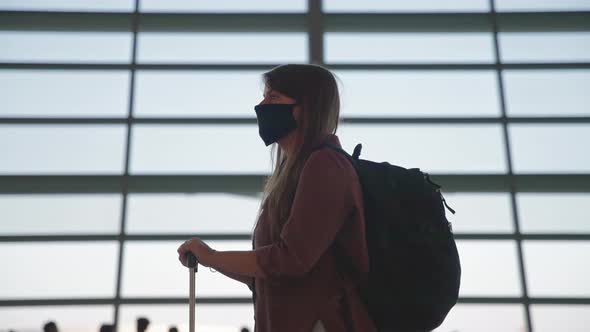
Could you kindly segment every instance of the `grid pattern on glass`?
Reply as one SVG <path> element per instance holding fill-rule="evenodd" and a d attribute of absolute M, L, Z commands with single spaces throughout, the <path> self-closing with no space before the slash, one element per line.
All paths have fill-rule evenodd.
<path fill-rule="evenodd" d="M 552 40 L 546 40 L 555 48 L 561 48 L 558 50 L 550 50 L 546 52 L 549 52 L 540 56 L 536 54 L 532 54 L 527 51 L 522 51 L 517 48 L 519 47 L 512 47 L 512 49 L 503 49 L 500 53 L 509 57 L 508 58 L 505 57 L 499 60 L 504 61 L 513 61 L 509 58 L 511 55 L 517 59 L 516 62 L 524 62 L 524 66 L 528 66 L 527 62 L 533 63 L 534 68 L 545 68 L 548 66 L 543 63 L 546 62 L 553 62 L 549 67 L 553 69 L 563 67 L 572 68 L 585 67 L 585 64 L 577 64 L 573 65 L 567 63 L 574 61 L 581 61 L 580 60 L 588 62 L 582 59 L 587 59 L 587 51 L 585 54 L 586 46 L 588 45 L 585 41 L 585 39 L 581 39 L 582 43 L 580 44 L 576 42 L 575 38 L 570 38 L 571 36 L 576 35 L 583 34 L 581 35 L 587 34 L 586 32 L 582 33 L 559 33 L 559 37 L 560 36 L 567 36 L 564 38 L 556 38 L 562 40 L 555 42 Z M 436 49 L 438 46 L 434 43 L 428 44 L 423 46 L 422 49 L 423 53 L 433 54 L 433 56 L 424 56 L 421 58 L 418 56 L 414 57 L 407 54 L 405 60 L 402 56 L 402 60 L 395 58 L 398 54 L 391 55 L 391 53 L 383 52 L 385 55 L 381 54 L 382 58 L 380 59 L 375 59 L 371 57 L 371 54 L 368 54 L 365 58 L 359 57 L 361 60 L 355 59 L 349 61 L 363 66 L 365 61 L 368 65 L 377 64 L 381 64 L 391 62 L 393 61 L 394 65 L 397 62 L 412 62 L 417 61 L 416 64 L 420 66 L 420 65 L 424 65 L 430 69 L 432 69 L 429 62 L 432 62 L 436 65 L 442 63 L 458 64 L 460 68 L 464 68 L 473 69 L 470 64 L 477 64 L 484 63 L 484 67 L 477 67 L 480 68 L 488 68 L 488 65 L 493 63 L 495 59 L 492 58 L 493 51 L 491 42 L 479 43 L 484 46 L 480 47 L 480 49 L 475 52 L 471 54 L 463 53 L 469 56 L 462 56 L 464 55 L 453 57 L 453 56 L 443 52 Z M 458 328 L 470 330 L 476 330 L 480 331 L 487 328 L 486 326 L 490 326 L 490 330 L 520 330 L 528 330 L 524 322 L 518 325 L 511 323 L 517 320 L 512 319 L 517 312 L 522 312 L 519 310 L 512 310 L 504 315 L 499 314 L 503 309 L 497 311 L 491 310 L 494 308 L 504 308 L 508 307 L 515 308 L 524 308 L 528 309 L 529 306 L 515 305 L 481 305 L 474 305 L 469 307 L 472 308 L 479 307 L 478 310 L 469 311 L 465 314 L 461 314 L 462 316 L 467 317 L 468 322 L 464 323 L 462 322 L 455 327 L 449 328 L 449 330 Z M 72 60 L 69 60 L 68 55 L 64 55 L 57 52 L 44 52 L 49 54 L 49 57 L 47 54 L 43 54 L 37 58 L 30 56 L 33 58 L 22 58 L 18 55 L 23 49 L 27 50 L 28 45 L 22 46 L 22 42 L 19 50 L 13 51 L 16 49 L 13 47 L 10 51 L 6 51 L 3 59 L 1 54 L 3 50 L 0 50 L 0 62 L 13 62 L 17 61 L 22 62 L 66 62 L 63 66 L 67 67 L 82 62 L 88 62 L 91 64 L 87 66 L 93 68 L 92 62 L 116 61 L 116 63 L 125 63 L 129 62 L 130 58 L 125 52 L 116 53 L 120 55 L 113 57 L 117 59 L 110 59 L 106 56 L 102 59 L 99 60 L 94 54 L 80 56 L 79 54 L 84 52 L 78 52 L 74 55 Z M 555 2 L 549 5 L 546 1 L 542 0 L 542 1 L 535 2 L 535 6 L 539 6 L 541 7 L 546 6 L 546 8 L 541 10 L 553 10 L 549 7 L 556 5 L 565 7 L 566 5 L 570 8 L 575 8 L 576 5 L 582 7 L 581 2 L 573 0 L 567 0 L 559 3 Z M 534 327 L 536 331 L 543 331 L 554 330 L 551 322 L 543 321 L 539 324 L 537 320 Z M 171 61 L 167 64 L 166 59 L 162 60 L 154 61 L 165 66 L 169 64 L 175 64 L 188 62 L 195 61 L 193 56 L 193 59 L 185 60 L 187 59 L 178 60 L 177 62 Z M 455 310 L 451 312 L 451 315 L 445 324 L 447 323 L 456 322 L 456 321 L 453 315 L 456 312 L 461 312 L 464 305 L 459 305 Z M 316 37 L 321 36 L 321 32 L 315 33 L 317 32 L 314 28 L 310 26 L 309 33 L 309 37 Z M 543 43 L 543 41 L 536 40 L 532 40 L 532 42 L 526 43 L 526 41 L 522 41 L 522 46 L 526 48 L 537 43 Z M 450 49 L 456 50 L 460 50 L 462 48 L 457 46 L 457 43 L 450 42 L 444 46 Z M 561 113 L 552 114 L 550 115 L 562 116 L 564 115 L 569 116 L 575 111 L 566 110 Z M 507 87 L 508 98 L 515 98 L 510 96 L 510 91 L 514 86 L 514 84 L 509 83 Z M 230 59 L 226 60 L 222 60 L 217 64 L 236 64 Z M 457 69 L 453 67 L 444 65 L 445 73 L 453 73 L 455 72 L 447 69 Z M 453 144 L 451 148 L 444 149 L 450 146 L 447 144 L 442 144 L 441 150 L 449 151 L 453 148 L 455 148 Z M 561 296 L 567 296 L 562 294 L 553 299 L 548 300 L 551 301 L 556 301 L 557 304 L 564 299 L 560 299 Z M 312 49 L 312 53 L 322 55 L 323 51 L 320 46 L 320 49 Z M 507 300 L 521 302 L 527 300 L 511 297 Z M 543 99 L 537 95 L 541 92 L 537 92 L 534 96 L 531 92 L 530 99 L 534 99 L 536 98 Z M 363 45 L 359 43 L 347 45 L 349 49 L 357 47 L 357 45 Z M 311 49 L 322 44 L 321 43 L 314 43 L 310 44 Z M 483 38 L 487 40 L 491 34 L 487 33 L 481 35 L 485 36 Z M 510 108 L 511 104 L 510 104 L 508 109 L 509 115 L 515 115 Z M 502 7 L 498 6 L 498 2 L 507 3 L 501 0 L 496 0 L 496 7 Z M 558 34 L 556 33 L 551 35 L 549 39 L 556 39 L 552 37 L 558 36 Z M 418 34 L 421 36 L 431 37 L 431 34 Z M 420 49 L 412 49 L 412 52 L 420 53 Z M 24 68 L 33 67 L 37 68 L 35 65 L 29 66 L 25 64 Z M 122 313 L 130 306 L 123 306 L 122 309 L 123 309 Z M 8 56 L 13 56 L 13 60 L 6 60 Z M 588 295 L 580 301 L 588 301 Z M 502 39 L 503 33 L 500 33 L 500 42 L 503 43 Z M 581 282 L 578 280 L 568 281 L 570 282 L 577 283 Z M 183 305 L 178 305 L 177 308 L 187 308 Z M 512 45 L 504 43 L 500 46 L 510 46 Z M 131 322 L 134 317 L 127 319 L 127 322 Z M 42 64 L 38 66 L 41 68 L 45 68 L 46 66 Z M 578 98 L 568 94 L 568 98 Z M 540 36 L 544 33 L 536 33 L 535 36 Z M 442 138 L 441 140 L 437 140 L 437 142 L 446 142 Z M 509 74 L 512 70 L 504 71 L 504 72 Z M 551 119 L 544 119 L 541 121 L 551 121 Z M 493 137 L 501 137 L 501 135 L 495 135 L 494 133 Z M 306 51 L 301 51 L 301 54 L 306 54 Z M 10 64 L 6 65 L 5 63 L 4 67 L 10 67 Z M 532 305 L 533 311 L 537 305 Z M 304 37 L 301 38 L 307 38 L 308 36 L 302 34 Z M 482 149 L 487 149 L 487 146 L 483 146 Z M 514 146 L 512 146 L 512 151 L 515 152 Z M 116 257 L 113 256 L 113 258 L 116 264 Z M 0 319 L 0 326 L 3 326 L 2 322 Z M 485 233 L 484 236 L 487 236 L 491 234 Z M 533 36 L 533 34 L 527 34 L 527 36 Z M 510 103 L 512 102 L 510 99 L 506 102 Z M 508 143 L 514 144 L 514 140 Z M 76 152 L 75 150 L 70 153 L 75 154 Z M 464 154 L 468 154 L 472 151 L 468 151 Z M 115 308 L 118 308 L 118 304 L 115 304 Z M 585 112 L 581 112 L 580 114 L 585 115 Z M 349 148 L 349 151 L 353 146 L 352 144 Z M 561 306 L 558 308 L 565 308 L 567 307 Z M 102 54 L 101 52 L 97 52 L 98 55 Z M 442 167 L 441 170 L 445 170 L 445 167 Z M 183 317 L 186 317 L 186 314 L 182 314 Z M 547 29 L 552 29 L 552 27 L 547 27 Z M 126 42 L 124 47 L 128 47 Z M 8 156 L 8 160 L 10 160 L 11 156 Z M 128 326 L 132 329 L 132 324 Z M 506 171 L 503 167 L 502 172 Z M 243 62 L 244 58 L 239 60 Z M 498 121 L 498 127 L 501 125 Z M 514 243 L 516 242 L 506 241 L 507 242 Z M 573 324 L 574 328 L 579 325 L 574 325 Z M 323 18 L 320 16 L 319 21 Z M 542 47 L 537 49 L 543 50 Z M 576 69 L 580 72 L 583 70 Z M 25 37 L 23 41 L 27 41 Z M 87 47 L 87 49 L 91 49 L 91 47 Z M 522 57 L 519 61 L 518 57 Z M 531 59 L 529 60 L 521 60 L 523 59 Z M 133 89 L 133 85 L 129 88 Z M 579 99 L 575 99 L 577 103 Z M 392 126 L 392 128 L 396 128 L 396 126 Z M 548 236 L 550 237 L 553 235 L 549 234 Z M 526 318 L 522 321 L 526 322 Z M 92 330 L 96 330 L 95 326 Z M 515 33 L 511 36 L 516 36 Z M 121 57 L 121 54 L 126 55 Z M 505 157 L 501 156 L 502 160 Z M 314 16 L 311 14 L 310 18 Z M 540 246 L 544 244 L 539 243 Z M 303 58 L 306 59 L 307 55 Z M 515 67 L 521 66 L 520 64 Z M 582 243 L 588 242 L 587 240 Z M 534 293 L 531 295 L 536 296 Z M 443 325 L 446 326 L 452 326 L 450 325 Z M 445 3 L 449 3 L 447 0 Z M 461 11 L 460 9 L 455 11 Z M 91 53 L 93 51 L 87 51 Z M 250 63 L 256 63 L 255 61 Z M 502 143 L 497 145 L 503 145 Z M 586 235 L 582 235 L 583 238 Z M 247 308 L 251 308 L 249 305 Z M 184 309 L 183 312 L 187 312 Z M 251 313 L 249 317 L 252 317 Z M 232 329 L 236 329 L 233 326 Z M 424 68 L 418 68 L 421 69 L 426 69 Z M 504 165 L 503 161 L 501 164 Z M 563 172 L 568 172 L 567 170 Z M 547 188 L 550 190 L 552 188 Z M 585 312 L 580 312 L 583 314 Z M 343 50 L 347 49 L 342 48 Z M 521 315 L 520 317 L 525 316 Z M 472 4 L 475 2 L 471 2 Z M 245 64 L 249 64 L 249 62 Z M 510 75 L 504 76 L 506 77 Z M 188 112 L 185 114 L 189 114 Z M 481 171 L 477 171 L 478 173 Z M 577 322 L 574 324 L 578 324 Z M 312 22 L 313 20 L 309 21 Z M 341 137 L 345 138 L 344 136 Z"/>
<path fill-rule="evenodd" d="M 0 49 L 0 62 L 51 63 L 129 63 L 131 58 L 131 33 L 127 32 L 78 32 L 68 31 L 64 32 L 34 31 L 0 31 L 0 45 L 4 45 Z"/>
<path fill-rule="evenodd" d="M 138 242 L 126 243 L 123 272 L 123 283 L 122 294 L 126 297 L 147 297 L 152 296 L 156 297 L 187 296 L 188 276 L 187 269 L 179 262 L 177 250 L 183 241 L 169 242 Z M 196 290 L 196 296 L 201 297 L 205 296 L 228 297 L 234 296 L 247 297 L 252 294 L 247 285 L 226 277 L 219 272 L 212 272 L 207 268 L 200 266 L 198 273 L 198 280 L 199 286 Z M 216 250 L 251 250 L 251 241 L 205 241 Z"/>
<path fill-rule="evenodd" d="M 342 107 L 341 114 L 345 116 L 397 116 L 418 117 L 437 116 L 441 117 L 462 116 L 498 116 L 500 112 L 495 71 L 468 71 L 460 72 L 422 71 L 391 71 L 336 71 L 336 75 L 341 79 L 340 91 Z"/>
<path fill-rule="evenodd" d="M 552 124 L 510 124 L 509 129 L 510 139 L 512 146 L 512 157 L 515 171 L 523 173 L 590 173 L 590 153 L 584 153 L 590 138 L 590 124 L 570 124 L 566 125 Z"/>
<path fill-rule="evenodd" d="M 511 304 L 457 304 L 451 311 L 441 326 L 433 331 L 435 332 L 464 331 L 492 332 L 501 331 L 525 331 L 524 309 L 523 305 Z"/>
<path fill-rule="evenodd" d="M 181 71 L 139 71 L 136 75 L 135 90 L 135 106 L 134 115 L 140 117 L 175 117 L 179 116 L 190 117 L 196 116 L 203 117 L 236 117 L 255 118 L 254 106 L 262 100 L 263 86 L 261 71 Z"/>
<path fill-rule="evenodd" d="M 586 193 L 562 193 L 558 194 L 550 193 L 518 193 L 517 197 L 519 218 L 521 225 L 521 231 L 527 233 L 590 233 L 590 211 L 587 206 L 590 206 L 590 194 Z"/>
<path fill-rule="evenodd" d="M 501 173 L 506 171 L 505 167 L 501 127 L 494 125 L 356 125 L 345 124 L 340 126 L 338 131 L 343 147 L 351 154 L 357 143 L 363 143 L 362 158 L 378 161 L 387 161 L 393 164 L 408 168 L 418 167 L 425 171 L 435 173 Z"/>
<path fill-rule="evenodd" d="M 528 62 L 532 63 L 541 62 L 586 62 L 590 61 L 590 32 L 503 32 L 498 35 L 499 40 L 500 52 L 503 62 L 511 63 L 514 62 Z"/>
<path fill-rule="evenodd" d="M 575 11 L 590 10 L 590 1 L 586 0 L 561 0 L 557 1 L 549 0 L 494 0 L 495 4 L 496 10 L 501 11 Z"/>
<path fill-rule="evenodd" d="M 121 199 L 121 194 L 97 194 L 75 195 L 37 194 L 39 195 L 0 195 L 0 221 L 0 235 L 22 235 L 67 234 L 114 234 L 118 233 L 120 221 Z"/>
<path fill-rule="evenodd" d="M 503 73 L 508 115 L 517 116 L 590 116 L 590 94 L 587 90 L 590 85 L 590 70 L 586 69 L 568 70 L 507 70 Z"/>
<path fill-rule="evenodd" d="M 243 13 L 248 12 L 259 13 L 274 12 L 305 12 L 307 8 L 307 0 L 301 0 L 278 1 L 272 0 L 252 0 L 248 1 L 238 0 L 141 0 L 141 11 L 150 12 L 212 12 L 216 13 L 237 12 Z"/>
<path fill-rule="evenodd" d="M 167 331 L 170 326 L 175 326 L 181 331 L 188 331 L 188 311 L 185 305 L 123 305 L 121 308 L 121 332 L 136 332 L 135 321 L 140 316 L 149 317 L 153 324 L 149 326 L 151 331 Z M 252 304 L 244 305 L 205 305 L 197 303 L 195 315 L 197 324 L 196 330 L 217 332 L 228 331 L 240 331 L 241 327 L 246 327 L 253 332 L 254 322 L 254 314 Z M 188 273 L 186 273 L 186 281 L 188 285 Z M 197 290 L 202 285 L 197 283 Z"/>
<path fill-rule="evenodd" d="M 586 263 L 590 261 L 590 242 L 586 241 L 524 241 L 523 248 L 528 290 L 531 296 L 548 297 L 554 297 L 558 296 L 567 297 L 586 297 L 590 296 L 590 284 L 586 281 L 590 280 L 590 265 Z"/>
<path fill-rule="evenodd" d="M 266 147 L 260 138 L 256 125 L 136 125 L 132 133 L 132 139 L 131 172 L 136 174 L 175 173 L 198 174 L 269 174 L 271 167 L 270 148 Z"/>
<path fill-rule="evenodd" d="M 0 299 L 28 299 L 63 298 L 114 297 L 115 292 L 117 245 L 115 241 L 96 243 L 55 243 L 51 242 L 41 243 L 0 243 L 0 265 L 4 268 L 0 278 L 0 282 L 3 286 L 0 290 Z"/>
<path fill-rule="evenodd" d="M 209 193 L 202 194 L 133 194 L 128 197 L 127 220 L 127 233 L 148 234 L 177 233 L 187 233 L 198 234 L 211 233 L 238 234 L 251 233 L 256 219 L 261 198 L 257 196 L 247 196 Z M 173 210 L 173 217 L 170 216 Z"/>
<path fill-rule="evenodd" d="M 492 35 L 488 33 L 469 32 L 463 33 L 363 33 L 338 32 L 327 32 L 324 36 L 326 62 L 331 64 L 346 63 L 459 63 L 463 62 L 474 63 L 493 63 L 493 44 Z"/>
<path fill-rule="evenodd" d="M 412 1 L 396 0 L 367 0 L 363 1 L 347 0 L 323 0 L 323 4 L 325 12 L 476 12 L 489 10 L 489 1 L 485 0 L 447 0 L 443 1 L 433 0 L 416 0 Z"/>
<path fill-rule="evenodd" d="M 122 173 L 124 161 L 124 141 L 125 127 L 121 125 L 107 125 L 103 126 L 95 125 L 72 126 L 62 125 L 0 125 L 0 155 L 4 156 L 0 165 L 0 174 L 91 174 L 105 174 Z"/>
<path fill-rule="evenodd" d="M 545 305 L 535 304 L 531 306 L 531 313 L 533 320 L 534 332 L 550 332 L 562 330 L 566 327 L 568 332 L 584 332 L 588 330 L 588 326 L 590 326 L 590 306 L 586 305 Z"/>
<path fill-rule="evenodd" d="M 447 218 L 452 224 L 454 233 L 511 233 L 513 228 L 509 197 L 507 193 L 446 193 L 443 186 L 442 191 L 446 201 L 457 213 L 456 214 L 446 213 Z"/>
<path fill-rule="evenodd" d="M 78 117 L 122 117 L 127 115 L 129 86 L 129 73 L 125 71 L 61 71 L 8 69 L 10 70 L 0 70 L 0 99 L 2 103 L 0 110 L 0 117 L 57 117 L 61 116 Z"/>
<path fill-rule="evenodd" d="M 2 331 L 15 331 L 19 332 L 32 331 L 42 331 L 43 325 L 50 321 L 55 321 L 59 331 L 70 332 L 96 332 L 102 324 L 112 324 L 113 308 L 111 305 L 86 305 L 84 306 L 46 306 L 24 307 L 0 307 L 0 322 L 2 325 Z"/>
<path fill-rule="evenodd" d="M 146 32 L 138 34 L 138 63 L 272 63 L 289 62 L 304 63 L 308 60 L 307 39 L 305 33 L 275 33 L 269 32 L 255 34 L 251 33 L 189 33 Z"/>
<path fill-rule="evenodd" d="M 461 263 L 461 279 L 460 296 L 520 296 L 522 292 L 519 278 L 516 247 L 514 241 L 485 241 L 462 240 L 456 241 Z"/>
<path fill-rule="evenodd" d="M 134 6 L 134 0 L 2 0 L 0 3 L 0 10 L 16 10 L 39 11 L 108 11 L 125 12 L 132 11 Z"/>

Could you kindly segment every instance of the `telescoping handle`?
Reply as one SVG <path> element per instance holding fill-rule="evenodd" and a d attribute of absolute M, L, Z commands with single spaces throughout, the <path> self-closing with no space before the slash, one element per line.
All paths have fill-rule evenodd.
<path fill-rule="evenodd" d="M 186 253 L 187 260 L 187 264 L 189 268 L 189 332 L 195 332 L 195 274 L 198 270 L 198 263 L 195 256 L 190 252 Z"/>

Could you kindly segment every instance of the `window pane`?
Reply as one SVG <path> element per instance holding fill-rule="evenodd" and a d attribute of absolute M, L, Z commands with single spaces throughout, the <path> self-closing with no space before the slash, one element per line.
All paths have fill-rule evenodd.
<path fill-rule="evenodd" d="M 183 241 L 149 242 L 142 242 L 125 243 L 123 287 L 123 296 L 130 297 L 175 296 L 188 296 L 188 288 L 189 284 L 187 269 L 179 263 L 177 250 Z M 243 296 L 248 297 L 252 294 L 248 287 L 244 284 L 229 278 L 219 272 L 212 272 L 208 268 L 200 267 L 198 273 L 198 281 L 199 287 L 195 288 L 197 298 L 202 296 L 229 297 Z M 206 241 L 214 250 L 252 250 L 250 241 Z"/>
<path fill-rule="evenodd" d="M 447 72 L 435 71 L 338 71 L 337 75 L 342 81 L 341 91 L 342 103 L 342 115 L 347 116 L 407 116 L 411 117 L 428 116 L 499 116 L 500 107 L 498 101 L 496 74 L 492 71 Z"/>
<path fill-rule="evenodd" d="M 505 32 L 499 34 L 499 44 L 501 52 L 501 57 L 504 62 L 579 62 L 590 61 L 590 32 L 549 32 L 535 33 Z"/>
<path fill-rule="evenodd" d="M 586 332 L 590 324 L 590 306 L 586 305 L 539 305 L 535 304 L 531 306 L 531 313 L 534 330 L 536 332 L 551 332 L 563 330 L 567 327 L 567 332 Z"/>
<path fill-rule="evenodd" d="M 380 125 L 343 125 L 339 126 L 340 139 L 343 146 L 348 152 L 352 152 L 357 143 L 363 143 L 361 158 L 379 161 L 385 161 L 408 168 L 418 167 L 427 172 L 460 173 L 505 172 L 505 165 L 501 130 L 500 126 L 492 125 Z"/>
<path fill-rule="evenodd" d="M 0 125 L 0 154 L 3 158 L 0 164 L 0 174 L 59 173 L 121 173 L 124 165 L 124 142 L 125 126 L 121 125 L 91 126 L 93 125 L 75 126 L 53 125 Z"/>
<path fill-rule="evenodd" d="M 507 104 L 507 109 L 510 115 L 519 116 L 542 116 L 546 115 L 561 116 L 590 116 L 590 95 L 587 91 L 590 84 L 590 70 L 544 70 L 540 71 L 520 70 L 506 70 L 504 76 Z"/>
<path fill-rule="evenodd" d="M 39 117 L 64 116 L 121 117 L 126 116 L 129 102 L 129 73 L 125 71 L 77 71 L 9 70 L 0 70 L 0 96 L 3 106 L 0 110 L 0 116 L 20 117 L 33 116 Z"/>
<path fill-rule="evenodd" d="M 163 195 L 151 194 L 133 194 L 129 196 L 127 229 L 128 233 L 193 233 L 197 234 L 208 233 L 251 233 L 257 216 L 260 198 L 225 194 L 167 194 Z M 170 211 L 174 211 L 174 218 L 170 218 Z"/>
<path fill-rule="evenodd" d="M 501 11 L 565 11 L 590 10 L 590 1 L 586 0 L 561 0 L 557 1 L 551 0 L 495 0 L 496 10 Z"/>
<path fill-rule="evenodd" d="M 381 62 L 430 63 L 445 63 L 468 62 L 487 63 L 492 62 L 493 48 L 492 35 L 488 33 L 346 33 L 332 32 L 325 35 L 325 43 L 326 59 L 328 63 L 377 63 Z"/>
<path fill-rule="evenodd" d="M 254 12 L 258 13 L 263 12 L 304 12 L 307 8 L 307 1 L 303 0 L 276 1 L 272 0 L 252 0 L 248 1 L 238 0 L 141 0 L 141 11 L 162 11 L 169 12 L 178 11 L 201 12 Z"/>
<path fill-rule="evenodd" d="M 541 233 L 551 232 L 556 233 L 590 233 L 590 211 L 587 206 L 590 206 L 590 194 L 566 193 L 555 194 L 549 193 L 519 193 L 517 196 L 519 211 L 521 228 L 522 232 Z"/>
<path fill-rule="evenodd" d="M 514 169 L 518 172 L 545 172 L 549 173 L 572 172 L 590 172 L 590 153 L 584 153 L 585 147 L 590 140 L 590 125 L 579 124 L 563 125 L 548 125 L 515 124 L 509 126 L 509 131 L 513 152 Z"/>
<path fill-rule="evenodd" d="M 457 242 L 457 245 L 460 257 L 462 270 L 461 279 L 460 296 L 521 296 L 521 291 L 515 242 L 511 241 L 484 241 L 462 240 Z"/>
<path fill-rule="evenodd" d="M 531 296 L 547 297 L 556 296 L 586 297 L 590 296 L 590 285 L 587 280 L 590 280 L 590 265 L 586 263 L 590 261 L 590 242 L 578 241 L 525 241 L 523 247 L 524 259 L 526 270 L 527 284 L 530 297 Z"/>
<path fill-rule="evenodd" d="M 462 331 L 493 332 L 504 331 L 526 331 L 524 317 L 524 308 L 520 305 L 511 304 L 507 305 L 503 304 L 458 304 L 451 310 L 446 319 L 440 327 L 433 331 L 437 332 Z"/>
<path fill-rule="evenodd" d="M 56 195 L 44 195 L 0 195 L 0 220 L 5 221 L 0 224 L 0 234 L 4 235 L 49 234 L 111 234 L 118 233 L 120 220 L 121 196 L 113 194 Z"/>
<path fill-rule="evenodd" d="M 136 332 L 136 318 L 143 316 L 151 320 L 149 331 L 168 331 L 169 327 L 174 325 L 181 331 L 188 331 L 188 305 L 121 305 L 120 332 Z M 254 317 L 253 305 L 249 304 L 244 304 L 232 305 L 228 304 L 220 305 L 211 305 L 199 304 L 197 300 L 195 312 L 197 329 L 199 331 L 224 332 L 240 331 L 240 328 L 246 327 L 253 332 L 254 322 Z M 186 294 L 188 294 L 188 279 L 186 282 Z"/>
<path fill-rule="evenodd" d="M 131 54 L 131 33 L 127 32 L 40 32 L 18 31 L 0 31 L 0 42 L 3 46 L 0 50 L 0 61 L 5 62 L 64 62 L 87 63 L 105 62 L 120 63 L 129 62 Z"/>
<path fill-rule="evenodd" d="M 0 298 L 5 299 L 73 298 L 88 297 L 113 297 L 115 293 L 116 269 L 118 246 L 115 241 L 95 243 L 57 243 L 53 242 L 41 243 L 0 243 L 0 264 L 3 268 L 3 272 L 0 276 L 0 282 L 3 286 L 0 290 Z M 18 257 L 23 259 L 14 259 Z"/>
<path fill-rule="evenodd" d="M 138 55 L 139 62 L 159 63 L 166 62 L 178 63 L 195 62 L 218 63 L 268 63 L 291 62 L 307 62 L 307 36 L 303 33 L 166 33 L 150 32 L 139 34 Z"/>
<path fill-rule="evenodd" d="M 442 191 L 446 201 L 457 213 L 456 214 L 446 213 L 447 218 L 452 224 L 454 233 L 477 233 L 481 232 L 504 233 L 509 233 L 513 231 L 513 226 L 510 205 L 510 196 L 506 193 L 446 193 L 443 186 Z"/>
<path fill-rule="evenodd" d="M 132 0 L 2 0 L 0 3 L 0 10 L 24 10 L 45 11 L 49 10 L 62 11 L 132 11 L 134 6 Z"/>
<path fill-rule="evenodd" d="M 181 116 L 210 116 L 214 117 L 229 116 L 255 118 L 254 106 L 262 100 L 263 86 L 261 72 L 196 71 L 184 71 L 180 72 L 162 71 L 138 71 L 136 78 L 136 92 L 135 96 L 136 104 L 134 115 L 139 116 L 164 116 L 168 117 Z"/>
<path fill-rule="evenodd" d="M 489 10 L 489 5 L 487 1 L 483 0 L 447 0 L 443 1 L 437 0 L 416 0 L 412 1 L 396 0 L 367 0 L 363 1 L 347 0 L 324 0 L 324 9 L 328 12 L 347 12 L 351 11 L 368 12 L 393 11 L 398 12 L 460 12 L 483 11 Z"/>
<path fill-rule="evenodd" d="M 271 168 L 270 147 L 266 148 L 259 136 L 257 125 L 137 125 L 133 131 L 131 165 L 132 173 L 217 173 L 245 173 L 268 174 Z"/>
<path fill-rule="evenodd" d="M 102 324 L 113 324 L 113 307 L 106 305 L 85 305 L 83 306 L 46 306 L 24 307 L 0 307 L 0 321 L 3 331 L 9 331 L 13 330 L 17 332 L 38 331 L 42 331 L 44 324 L 50 321 L 54 321 L 59 331 L 70 332 L 96 332 Z M 36 279 L 41 279 L 38 274 Z"/>

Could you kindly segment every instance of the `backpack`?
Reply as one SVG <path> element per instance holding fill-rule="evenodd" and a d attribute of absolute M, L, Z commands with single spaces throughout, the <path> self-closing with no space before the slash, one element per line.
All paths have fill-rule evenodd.
<path fill-rule="evenodd" d="M 369 260 L 369 275 L 359 286 L 359 293 L 379 331 L 431 331 L 441 324 L 452 307 L 457 303 L 460 283 L 461 270 L 459 256 L 454 239 L 450 222 L 446 219 L 444 206 L 454 214 L 454 210 L 447 205 L 440 191 L 441 186 L 431 181 L 428 174 L 417 168 L 405 168 L 387 163 L 359 159 L 362 145 L 358 143 L 351 157 L 345 150 L 325 142 L 317 148 L 327 146 L 345 155 L 352 163 L 359 177 L 363 192 L 366 235 Z"/>

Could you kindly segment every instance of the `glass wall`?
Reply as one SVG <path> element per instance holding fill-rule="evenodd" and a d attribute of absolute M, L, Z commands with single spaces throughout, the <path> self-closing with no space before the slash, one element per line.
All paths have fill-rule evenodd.
<path fill-rule="evenodd" d="M 447 216 L 453 225 L 464 270 L 459 303 L 437 331 L 586 331 L 590 322 L 590 219 L 590 153 L 586 152 L 590 133 L 590 1 L 475 0 L 365 1 L 339 0 L 250 1 L 142 0 L 74 1 L 0 0 L 0 267 L 0 331 L 38 331 L 47 321 L 55 321 L 61 331 L 97 331 L 101 324 L 115 324 L 118 331 L 134 331 L 137 317 L 148 317 L 151 331 L 166 331 L 172 326 L 188 330 L 188 275 L 177 259 L 176 248 L 190 236 L 201 236 L 216 250 L 248 250 L 263 181 L 271 170 L 270 153 L 258 136 L 254 107 L 262 98 L 262 72 L 284 63 L 315 63 L 327 66 L 338 76 L 342 103 L 339 136 L 344 148 L 350 152 L 358 142 L 363 144 L 362 158 L 423 169 L 442 185 L 447 202 L 458 212 Z M 249 288 L 203 267 L 197 275 L 197 328 L 204 331 L 235 331 L 255 325 Z"/>

